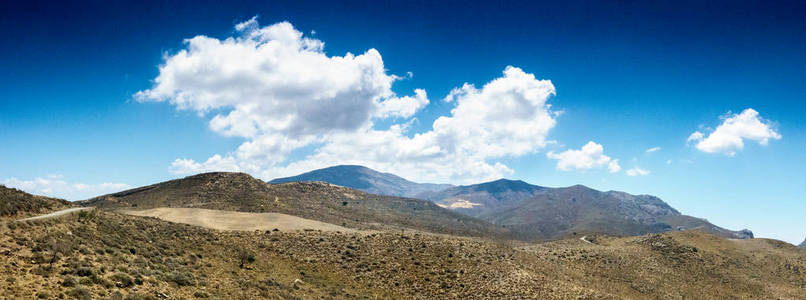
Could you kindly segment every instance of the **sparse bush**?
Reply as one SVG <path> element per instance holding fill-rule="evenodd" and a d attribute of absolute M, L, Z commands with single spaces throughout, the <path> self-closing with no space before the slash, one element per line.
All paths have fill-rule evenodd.
<path fill-rule="evenodd" d="M 89 290 L 83 287 L 77 287 L 67 292 L 67 295 L 76 299 L 84 300 L 88 300 L 91 299 L 91 294 Z"/>
<path fill-rule="evenodd" d="M 194 297 L 199 298 L 209 298 L 209 294 L 207 292 L 199 290 L 194 293 Z"/>
<path fill-rule="evenodd" d="M 87 267 L 81 267 L 76 270 L 76 275 L 83 277 L 85 277 L 93 275 L 93 272 L 91 268 Z"/>
<path fill-rule="evenodd" d="M 82 210 L 78 212 L 78 217 L 79 221 L 83 222 L 87 222 L 95 218 L 96 216 L 96 214 L 94 210 Z"/>
<path fill-rule="evenodd" d="M 122 288 L 126 288 L 132 286 L 134 283 L 132 277 L 125 273 L 121 272 L 118 272 L 110 276 L 110 279 L 114 282 L 116 287 Z"/>
<path fill-rule="evenodd" d="M 182 286 L 190 286 L 195 284 L 195 279 L 193 275 L 187 272 L 172 272 L 167 275 L 167 281 L 176 283 L 177 285 Z"/>
<path fill-rule="evenodd" d="M 251 251 L 246 249 L 239 249 L 238 252 L 238 258 L 240 262 L 239 267 L 242 268 L 244 267 L 245 263 L 251 263 L 255 261 L 256 259 L 255 253 Z"/>
<path fill-rule="evenodd" d="M 77 285 L 78 283 L 74 277 L 70 276 L 66 276 L 63 280 L 61 284 L 62 286 L 67 287 L 73 287 Z"/>

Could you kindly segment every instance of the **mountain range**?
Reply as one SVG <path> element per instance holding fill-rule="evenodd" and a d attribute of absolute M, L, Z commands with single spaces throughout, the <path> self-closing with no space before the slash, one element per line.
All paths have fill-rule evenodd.
<path fill-rule="evenodd" d="M 211 172 L 163 182 L 73 203 L 0 187 L 0 207 L 12 208 L 0 223 L 0 298 L 19 299 L 174 299 L 252 299 L 263 298 L 296 299 L 324 298 L 331 299 L 379 298 L 388 299 L 526 298 L 557 299 L 773 298 L 802 299 L 806 272 L 806 251 L 780 241 L 765 239 L 727 239 L 710 233 L 729 236 L 706 221 L 685 216 L 656 197 L 615 192 L 601 192 L 580 185 L 563 188 L 540 187 L 520 181 L 500 180 L 476 185 L 458 186 L 427 194 L 435 201 L 380 195 L 323 182 L 291 182 L 270 184 L 242 173 Z M 76 205 L 85 206 L 84 210 L 24 218 Z M 644 231 L 670 231 L 634 236 Z M 468 202 L 480 205 L 453 205 Z"/>
<path fill-rule="evenodd" d="M 416 198 L 429 200 L 442 207 L 510 229 L 512 234 L 522 239 L 554 239 L 576 234 L 584 234 L 637 235 L 669 231 L 695 229 L 731 238 L 753 238 L 750 230 L 731 231 L 712 224 L 706 220 L 682 214 L 657 197 L 646 195 L 636 195 L 615 191 L 602 192 L 580 185 L 558 188 L 551 188 L 534 185 L 518 180 L 503 179 L 474 185 L 455 186 L 415 183 L 392 174 L 382 173 L 360 166 L 336 166 L 312 171 L 296 176 L 273 180 L 269 183 L 296 181 L 321 181 L 380 194 L 395 195 L 401 194 Z"/>

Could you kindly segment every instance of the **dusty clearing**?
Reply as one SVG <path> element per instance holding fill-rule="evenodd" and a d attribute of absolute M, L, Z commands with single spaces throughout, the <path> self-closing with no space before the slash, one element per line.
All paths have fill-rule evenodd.
<path fill-rule="evenodd" d="M 238 230 L 242 231 L 263 230 L 272 230 L 276 228 L 283 231 L 295 231 L 309 229 L 313 230 L 351 232 L 355 230 L 336 225 L 279 213 L 250 213 L 194 208 L 155 208 L 143 210 L 120 210 L 119 212 L 131 215 L 156 217 L 171 222 L 187 224 L 220 230 Z"/>

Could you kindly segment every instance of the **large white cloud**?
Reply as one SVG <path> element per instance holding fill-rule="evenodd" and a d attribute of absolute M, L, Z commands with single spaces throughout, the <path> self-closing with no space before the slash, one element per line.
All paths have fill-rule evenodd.
<path fill-rule="evenodd" d="M 170 171 L 180 174 L 220 170 L 249 172 L 266 179 L 293 174 L 335 164 L 354 163 L 385 171 L 391 171 L 412 179 L 460 182 L 497 178 L 513 172 L 510 168 L 495 160 L 509 156 L 518 156 L 537 151 L 546 145 L 548 133 L 556 122 L 547 100 L 556 90 L 549 80 L 540 80 L 516 67 L 506 67 L 502 76 L 479 88 L 469 83 L 455 89 L 444 99 L 454 104 L 450 114 L 439 118 L 424 132 L 409 132 L 409 125 L 419 110 L 430 103 L 425 90 L 417 89 L 411 96 L 398 96 L 390 89 L 399 76 L 387 74 L 379 51 L 371 49 L 360 55 L 328 56 L 324 51 L 324 42 L 306 37 L 287 22 L 262 27 L 253 19 L 235 26 L 238 36 L 221 40 L 199 35 L 186 41 L 186 48 L 166 57 L 152 88 L 139 92 L 134 97 L 140 101 L 168 101 L 180 109 L 191 109 L 202 115 L 213 113 L 209 127 L 222 135 L 244 137 L 247 141 L 231 153 L 214 155 L 203 162 L 182 158 L 175 160 Z M 311 154 L 303 158 L 288 159 L 292 151 L 309 146 Z M 394 121 L 389 129 L 379 130 L 374 127 L 374 120 L 387 119 Z"/>
<path fill-rule="evenodd" d="M 13 177 L 5 179 L 1 182 L 5 186 L 19 189 L 32 194 L 61 198 L 69 200 L 80 200 L 87 199 L 92 197 L 124 190 L 131 188 L 130 185 L 122 183 L 107 183 L 91 184 L 67 182 L 62 175 L 50 175 L 43 177 L 38 177 L 31 180 L 21 180 Z"/>
<path fill-rule="evenodd" d="M 563 171 L 578 170 L 588 170 L 596 168 L 602 168 L 606 167 L 611 173 L 615 173 L 621 170 L 618 160 L 603 154 L 603 146 L 592 141 L 587 142 L 580 150 L 575 150 L 571 149 L 558 153 L 552 151 L 547 153 L 547 158 L 558 160 L 556 168 Z"/>
<path fill-rule="evenodd" d="M 749 107 L 739 114 L 729 114 L 724 117 L 723 123 L 706 137 L 702 132 L 696 131 L 689 136 L 688 142 L 696 142 L 696 148 L 703 152 L 712 153 L 720 153 L 732 156 L 738 151 L 743 149 L 745 139 L 758 142 L 761 145 L 767 145 L 770 139 L 780 139 L 782 136 L 773 129 L 773 125 L 770 121 L 762 119 L 757 111 Z"/>

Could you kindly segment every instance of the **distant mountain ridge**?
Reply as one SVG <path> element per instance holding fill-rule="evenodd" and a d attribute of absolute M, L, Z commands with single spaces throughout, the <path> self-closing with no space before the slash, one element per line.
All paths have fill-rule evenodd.
<path fill-rule="evenodd" d="M 320 181 L 351 188 L 374 194 L 405 197 L 412 197 L 419 194 L 437 191 L 452 187 L 452 185 L 444 184 L 418 183 L 407 180 L 394 174 L 379 172 L 366 167 L 355 165 L 337 165 L 304 173 L 299 175 L 289 177 L 273 179 L 268 183 L 275 184 L 290 182 L 301 182 Z"/>
<path fill-rule="evenodd" d="M 804 248 L 806 248 L 806 240 L 804 240 L 799 246 L 799 247 Z"/>
<path fill-rule="evenodd" d="M 732 231 L 716 226 L 704 219 L 684 215 L 657 197 L 646 195 L 634 195 L 617 191 L 603 192 L 581 185 L 559 188 L 549 188 L 530 184 L 520 180 L 502 179 L 473 185 L 453 186 L 436 190 L 428 190 L 417 193 L 401 193 L 402 188 L 390 189 L 385 187 L 402 185 L 384 184 L 371 184 L 378 182 L 411 182 L 392 174 L 379 172 L 360 166 L 337 166 L 308 172 L 297 176 L 270 181 L 281 182 L 298 180 L 307 181 L 321 181 L 358 188 L 371 193 L 394 193 L 432 201 L 442 207 L 506 227 L 521 239 L 553 239 L 578 233 L 583 234 L 637 235 L 670 231 L 695 229 L 730 238 L 753 238 L 750 230 Z M 378 179 L 387 177 L 389 181 Z"/>

